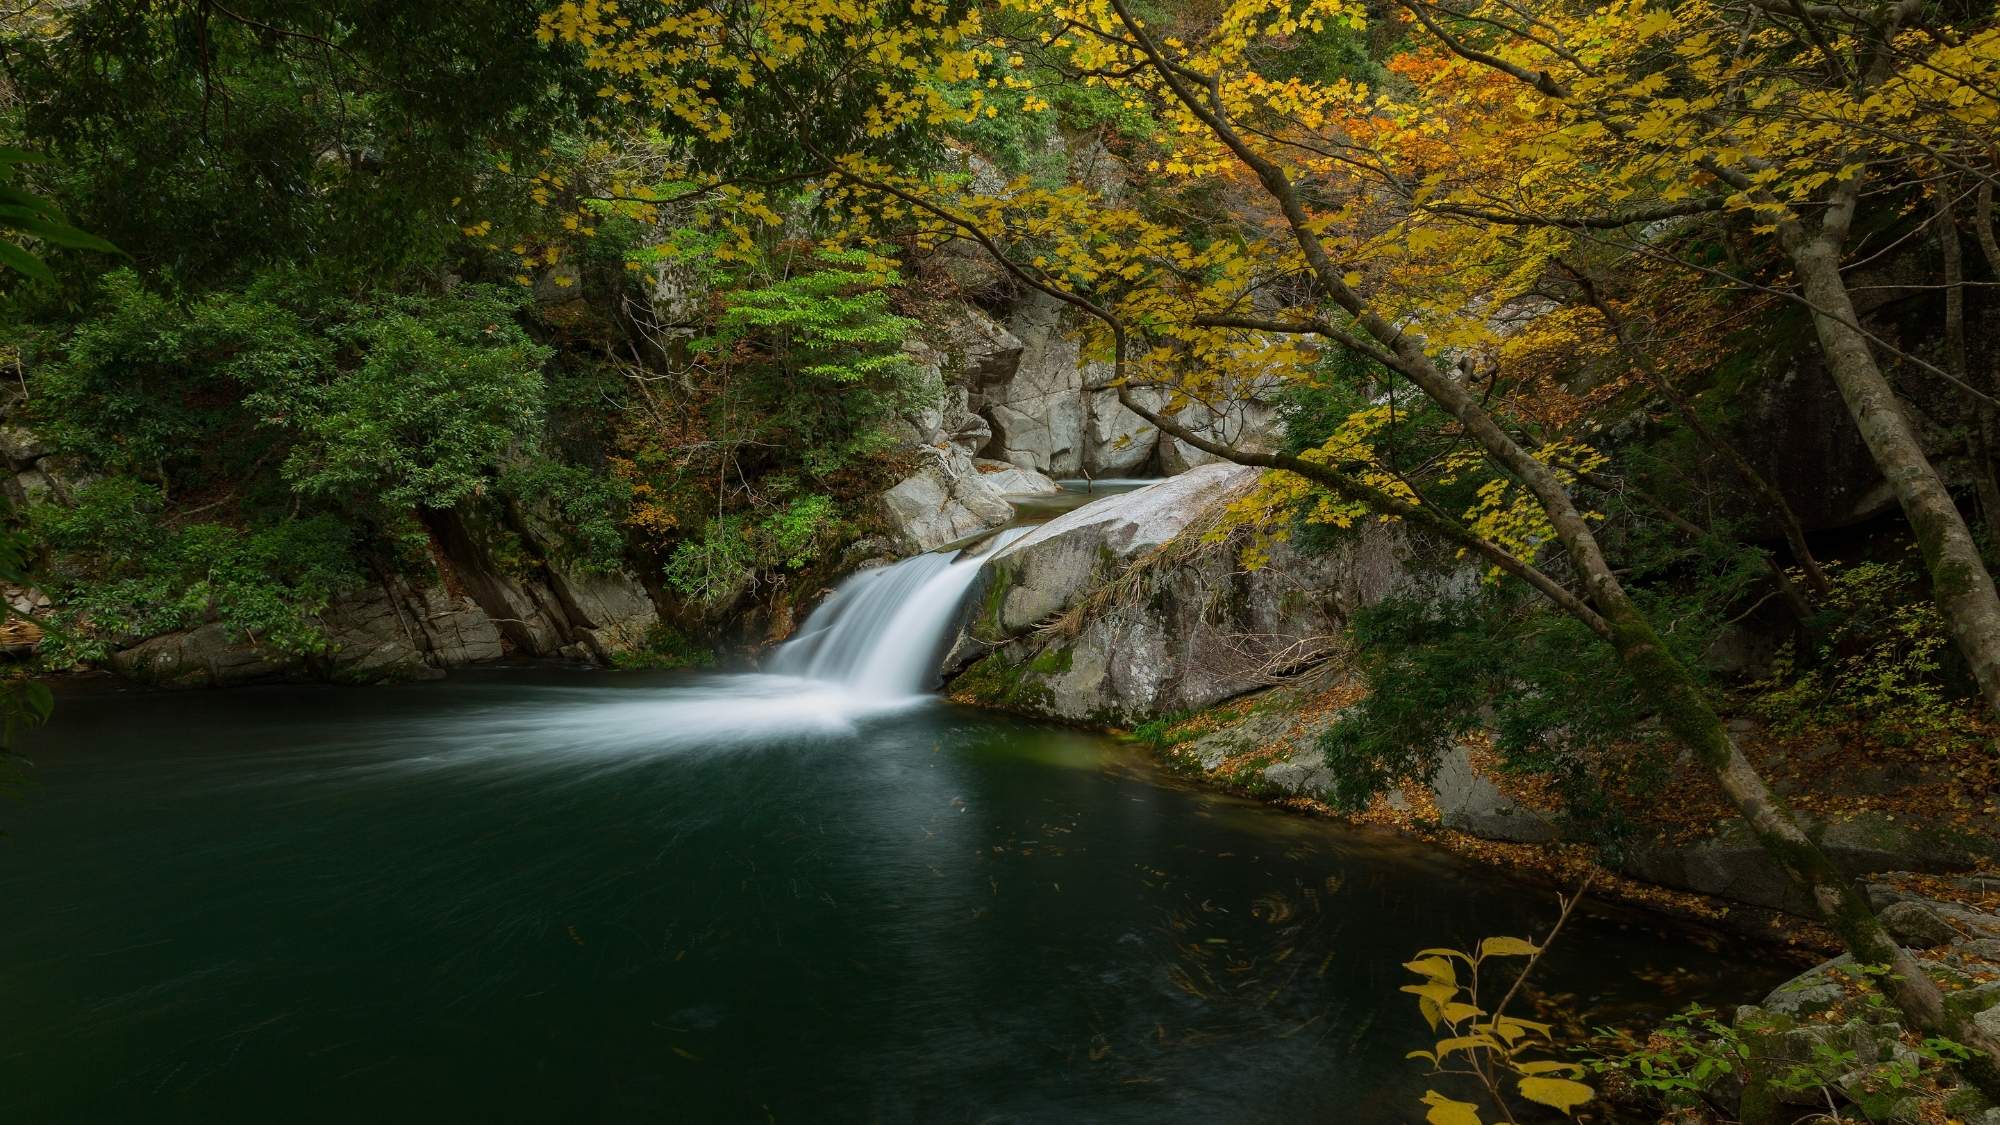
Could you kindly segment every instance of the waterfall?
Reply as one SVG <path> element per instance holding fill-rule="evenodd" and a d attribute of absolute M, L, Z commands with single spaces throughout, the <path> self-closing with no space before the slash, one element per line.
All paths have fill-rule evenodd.
<path fill-rule="evenodd" d="M 925 554 L 852 576 L 810 616 L 803 631 L 781 648 L 769 665 L 772 672 L 845 685 L 854 695 L 885 700 L 919 696 L 934 687 L 940 663 L 954 635 L 964 597 L 978 576 L 983 559 L 958 550 Z M 997 546 L 1016 538 L 1028 529 L 1016 527 L 988 541 Z"/>

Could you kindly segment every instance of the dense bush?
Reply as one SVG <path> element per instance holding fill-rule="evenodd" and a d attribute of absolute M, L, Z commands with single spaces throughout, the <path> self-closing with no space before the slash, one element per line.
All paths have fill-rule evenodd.
<path fill-rule="evenodd" d="M 279 653 L 304 654 L 322 651 L 325 641 L 317 617 L 334 595 L 359 583 L 363 576 L 349 528 L 328 515 L 279 522 L 249 530 L 209 521 L 168 528 L 161 519 L 165 501 L 155 485 L 111 476 L 78 488 L 74 506 L 43 504 L 30 513 L 31 524 L 53 556 L 41 581 L 60 608 L 48 627 L 42 655 L 55 667 L 100 658 L 123 642 L 217 620 L 234 635 Z"/>
<path fill-rule="evenodd" d="M 174 497 L 186 490 L 267 485 L 259 471 L 274 467 L 288 491 L 349 511 L 450 506 L 485 489 L 505 458 L 534 439 L 541 423 L 541 368 L 549 350 L 530 342 L 517 322 L 519 298 L 489 286 L 463 286 L 442 295 L 342 298 L 289 270 L 265 274 L 243 289 L 222 290 L 185 305 L 147 289 L 130 270 L 108 277 L 96 314 L 49 345 L 50 359 L 35 369 L 34 421 L 57 448 L 95 470 L 142 477 Z"/>
<path fill-rule="evenodd" d="M 847 515 L 862 498 L 889 483 L 897 417 L 933 404 L 939 391 L 904 350 L 919 325 L 890 308 L 897 276 L 888 261 L 866 253 L 820 251 L 809 245 L 781 243 L 754 261 L 721 265 L 701 257 L 706 242 L 692 237 L 674 242 L 716 291 L 713 321 L 689 346 L 690 363 L 672 396 L 632 421 L 620 469 L 633 490 L 629 524 L 663 557 L 667 583 L 691 601 L 713 610 L 728 606 L 762 573 L 800 570 L 857 527 Z"/>

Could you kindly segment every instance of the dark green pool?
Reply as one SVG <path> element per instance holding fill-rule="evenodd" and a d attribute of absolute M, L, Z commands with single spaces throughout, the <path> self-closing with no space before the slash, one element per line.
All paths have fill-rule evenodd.
<path fill-rule="evenodd" d="M 1136 752 L 1104 740 L 932 703 L 866 711 L 801 680 L 506 671 L 394 689 L 278 688 L 178 695 L 73 686 L 33 745 L 32 789 L 0 813 L 0 1122 L 1391 1122 L 1408 1120 L 1427 1079 L 1402 1054 L 1425 1040 L 1398 964 L 1418 948 L 1546 925 L 1551 897 L 1411 846 L 1163 782 Z M 1605 1018 L 1751 994 L 1786 973 L 1610 911 L 1575 923 L 1547 983 Z"/>

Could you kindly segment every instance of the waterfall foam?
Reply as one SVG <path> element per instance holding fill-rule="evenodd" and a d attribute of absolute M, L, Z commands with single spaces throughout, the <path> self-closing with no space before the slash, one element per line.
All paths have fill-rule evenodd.
<path fill-rule="evenodd" d="M 921 555 L 850 577 L 807 621 L 805 630 L 779 650 L 770 665 L 771 672 L 844 685 L 853 695 L 884 701 L 920 696 L 934 687 L 945 649 L 955 634 L 960 608 L 984 561 L 957 550 Z M 1001 545 L 1023 534 L 1027 529 L 1014 527 L 994 537 Z"/>

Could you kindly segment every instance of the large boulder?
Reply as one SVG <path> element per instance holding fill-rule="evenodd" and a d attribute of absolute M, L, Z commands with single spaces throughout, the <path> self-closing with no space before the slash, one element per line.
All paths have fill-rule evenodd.
<path fill-rule="evenodd" d="M 278 678 L 296 672 L 303 664 L 298 658 L 266 655 L 250 642 L 233 636 L 221 623 L 208 623 L 197 628 L 156 636 L 110 656 L 108 663 L 114 672 L 138 682 L 174 687 L 225 687 Z"/>
<path fill-rule="evenodd" d="M 2000 1109 L 1959 1080 L 1951 1069 L 1923 1056 L 1909 1045 L 1917 1041 L 1893 1003 L 1884 1003 L 1881 982 L 1845 955 L 1821 964 L 1772 990 L 1759 1004 L 1737 1007 L 1732 1022 L 1752 1063 L 1706 1091 L 1709 1100 L 1736 1110 L 1735 1118 L 1752 1125 L 1798 1120 L 1801 1108 L 1834 1109 L 1842 1120 L 1893 1122 L 1949 1120 L 1976 1125 L 2000 1125 Z M 1871 898 L 1895 900 L 1882 914 L 1886 924 L 1893 916 L 1926 918 L 1921 934 L 1894 936 L 1918 952 L 1915 963 L 1939 984 L 1948 1006 L 1970 1016 L 1974 1025 L 1988 1035 L 2000 1035 L 2000 982 L 1990 979 L 2000 946 L 1991 935 L 2000 934 L 2000 915 L 1945 898 L 1922 898 L 1890 885 L 1869 885 Z"/>
<path fill-rule="evenodd" d="M 952 446 L 881 495 L 882 510 L 894 538 L 905 553 L 912 554 L 934 550 L 1004 524 L 1013 519 L 1013 508 L 958 446 Z"/>
<path fill-rule="evenodd" d="M 1024 350 L 1024 342 L 979 309 L 968 305 L 959 307 L 955 313 L 934 325 L 924 345 L 936 354 L 949 384 L 970 388 L 982 387 L 1003 382 L 1011 378 L 1019 364 Z"/>
<path fill-rule="evenodd" d="M 1034 530 L 994 556 L 989 566 L 1001 591 L 990 624 L 999 636 L 1013 636 L 1080 601 L 1083 596 L 1116 576 L 1137 558 L 1175 539 L 1191 522 L 1249 491 L 1262 473 L 1256 468 L 1224 464 L 1211 466 L 1131 492 L 1111 495 L 1073 510 Z"/>
<path fill-rule="evenodd" d="M 570 626 L 595 660 L 608 664 L 619 656 L 643 649 L 661 620 L 650 594 L 635 576 L 624 570 L 605 572 L 578 572 L 554 564 L 549 567 L 551 586 L 563 606 Z"/>
<path fill-rule="evenodd" d="M 961 697 L 1041 715 L 1108 725 L 1127 725 L 1174 712 L 1202 708 L 1269 684 L 1274 678 L 1314 664 L 1334 652 L 1349 614 L 1411 581 L 1408 542 L 1401 529 L 1371 522 L 1335 550 L 1308 557 L 1281 543 L 1271 545 L 1269 565 L 1247 570 L 1232 539 L 1211 542 L 1205 533 L 1227 505 L 1256 483 L 1258 470 L 1217 464 L 1148 487 L 1100 500 L 1056 519 L 996 553 L 986 566 L 984 587 L 951 665 L 974 661 L 952 686 Z"/>
<path fill-rule="evenodd" d="M 1061 486 L 1044 474 L 1020 468 L 1009 463 L 987 459 L 975 459 L 973 463 L 977 471 L 983 475 L 986 484 L 1003 497 L 1035 497 L 1056 495 L 1062 491 Z"/>
<path fill-rule="evenodd" d="M 436 678 L 446 669 L 499 659 L 505 652 L 499 627 L 470 597 L 449 594 L 435 585 L 418 587 L 398 576 L 336 597 L 319 617 L 327 641 L 323 650 L 308 656 L 272 652 L 218 622 L 148 638 L 109 657 L 110 669 L 133 680 L 169 687 L 224 687 L 281 679 L 325 679 L 349 683 L 374 683 Z"/>
<path fill-rule="evenodd" d="M 1273 387 L 1238 387 L 1219 397 L 1214 406 L 1190 402 L 1173 416 L 1172 421 L 1206 439 L 1239 449 L 1267 451 L 1273 447 L 1281 429 L 1281 422 L 1276 408 L 1267 398 Z M 1178 438 L 1163 435 L 1159 442 L 1158 462 L 1162 471 L 1169 474 L 1183 473 L 1196 466 L 1216 463 L 1221 459 Z"/>
<path fill-rule="evenodd" d="M 1650 882 L 1806 916 L 1817 914 L 1815 904 L 1778 866 L 1745 823 L 1735 817 L 1720 824 L 1712 837 L 1695 841 L 1671 840 L 1634 844 L 1623 851 L 1625 872 Z M 1865 811 L 1828 820 L 1805 814 L 1799 816 L 1830 860 L 1847 876 L 1902 870 L 1947 873 L 1971 870 L 2000 861 L 1990 840 L 1943 824 L 1913 824 L 1894 821 L 1879 812 Z"/>
<path fill-rule="evenodd" d="M 1441 825 L 1485 839 L 1524 843 L 1548 843 L 1560 838 L 1560 829 L 1549 818 L 1511 799 L 1477 766 L 1472 750 L 1459 745 L 1441 756 L 1430 788 Z"/>

